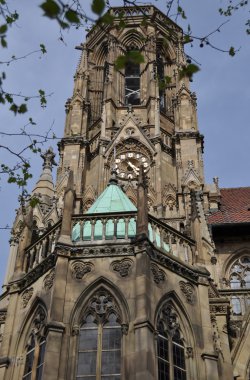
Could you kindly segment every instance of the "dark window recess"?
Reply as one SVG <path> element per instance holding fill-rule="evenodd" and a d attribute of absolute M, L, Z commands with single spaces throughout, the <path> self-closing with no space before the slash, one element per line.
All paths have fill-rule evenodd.
<path fill-rule="evenodd" d="M 157 59 L 157 75 L 159 83 L 159 89 L 160 105 L 160 109 L 161 111 L 165 111 L 166 110 L 166 106 L 165 89 L 165 82 L 164 67 L 164 63 L 162 58 L 158 56 Z"/>
<path fill-rule="evenodd" d="M 125 67 L 125 104 L 128 105 L 139 105 L 140 103 L 140 64 L 128 63 Z"/>

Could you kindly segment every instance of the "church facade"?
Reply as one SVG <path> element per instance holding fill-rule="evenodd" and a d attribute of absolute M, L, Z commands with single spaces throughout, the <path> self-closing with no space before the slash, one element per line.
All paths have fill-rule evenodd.
<path fill-rule="evenodd" d="M 189 63 L 185 54 L 183 31 L 154 6 L 112 8 L 109 12 L 110 24 L 97 23 L 88 33 L 86 42 L 77 47 L 81 52 L 81 58 L 75 74 L 73 95 L 66 103 L 66 118 L 64 136 L 58 145 L 59 159 L 55 185 L 52 176 L 55 155 L 51 147 L 43 155 L 43 170 L 32 194 L 40 201 L 34 208 L 28 206 L 18 211 L 12 232 L 9 261 L 2 295 L 0 301 L 0 378 L 6 380 L 199 380 L 250 380 L 250 229 L 250 187 L 220 189 L 217 177 L 212 184 L 205 183 L 203 165 L 203 138 L 198 129 L 196 113 L 196 95 L 189 90 L 189 78 L 179 74 Z M 118 65 L 120 57 L 126 57 L 122 65 Z M 136 59 L 139 51 L 144 60 Z"/>

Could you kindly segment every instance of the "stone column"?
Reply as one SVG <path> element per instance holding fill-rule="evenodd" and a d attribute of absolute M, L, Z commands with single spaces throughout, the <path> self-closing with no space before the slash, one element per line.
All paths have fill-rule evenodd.
<path fill-rule="evenodd" d="M 135 247 L 136 259 L 136 268 L 135 291 L 135 298 L 136 302 L 135 307 L 135 314 L 134 331 L 135 335 L 134 339 L 135 345 L 135 355 L 134 359 L 135 367 L 135 380 L 155 380 L 155 369 L 156 367 L 155 362 L 154 329 L 151 321 L 149 288 L 150 278 L 150 261 L 146 249 L 146 245 Z"/>
<path fill-rule="evenodd" d="M 59 239 L 59 243 L 72 244 L 71 237 L 72 224 L 71 220 L 73 212 L 74 206 L 74 201 L 75 197 L 74 190 L 74 186 L 73 171 L 71 170 L 69 174 L 68 183 L 65 191 L 64 202 L 64 206 L 63 213 L 61 230 Z"/>

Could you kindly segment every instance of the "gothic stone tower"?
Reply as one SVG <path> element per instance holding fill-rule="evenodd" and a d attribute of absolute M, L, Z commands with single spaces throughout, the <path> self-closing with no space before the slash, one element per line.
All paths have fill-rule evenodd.
<path fill-rule="evenodd" d="M 0 302 L 1 350 L 0 377 L 6 380 L 71 380 L 75 379 L 92 380 L 204 380 L 233 379 L 236 366 L 238 379 L 246 379 L 248 330 L 244 330 L 245 339 L 241 339 L 241 325 L 234 334 L 233 355 L 228 326 L 235 317 L 230 311 L 230 299 L 224 290 L 220 293 L 223 263 L 215 246 L 207 220 L 208 213 L 215 211 L 211 224 L 214 232 L 218 230 L 214 223 L 222 197 L 217 180 L 211 185 L 205 185 L 202 159 L 203 137 L 198 131 L 196 113 L 196 95 L 190 91 L 188 78 L 180 79 L 179 72 L 187 64 L 183 46 L 183 34 L 181 29 L 153 6 L 112 8 L 113 25 L 96 24 L 89 32 L 85 43 L 79 46 L 81 58 L 76 72 L 73 95 L 66 103 L 66 119 L 64 136 L 59 145 L 60 158 L 55 187 L 52 178 L 54 155 L 52 148 L 43 154 L 44 163 L 42 173 L 33 192 L 42 201 L 34 208 L 26 207 L 18 212 L 13 228 L 9 265 Z M 115 68 L 116 59 L 128 52 L 131 56 L 138 50 L 144 57 L 143 64 L 128 58 L 123 68 Z M 239 263 L 247 274 L 250 256 L 244 253 L 245 259 Z M 121 16 L 126 22 L 121 26 Z"/>

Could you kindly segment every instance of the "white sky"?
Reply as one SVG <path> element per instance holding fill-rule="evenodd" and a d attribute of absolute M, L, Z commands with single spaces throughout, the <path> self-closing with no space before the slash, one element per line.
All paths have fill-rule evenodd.
<path fill-rule="evenodd" d="M 236 16 L 217 33 L 213 37 L 211 41 L 220 48 L 242 47 L 234 58 L 207 47 L 201 48 L 196 43 L 193 48 L 186 46 L 186 51 L 202 65 L 201 70 L 195 77 L 191 89 L 196 92 L 198 100 L 198 116 L 200 132 L 205 135 L 205 151 L 204 158 L 206 178 L 207 182 L 212 182 L 212 177 L 218 176 L 220 187 L 234 187 L 250 185 L 248 176 L 250 157 L 249 141 L 250 135 L 248 116 L 250 105 L 249 64 L 249 45 L 250 37 L 245 34 L 245 24 L 248 14 L 246 10 L 241 9 Z M 6 90 L 29 95 L 36 94 L 40 88 L 53 95 L 48 99 L 47 109 L 41 109 L 37 101 L 31 100 L 29 114 L 15 117 L 6 108 L 0 105 L 0 131 L 11 132 L 26 124 L 30 115 L 38 125 L 31 128 L 38 133 L 46 132 L 53 124 L 53 130 L 58 137 L 62 136 L 65 118 L 64 107 L 66 99 L 72 95 L 73 76 L 81 53 L 73 48 L 84 41 L 85 31 L 73 29 L 64 33 L 65 44 L 59 41 L 59 30 L 56 23 L 42 16 L 42 12 L 39 8 L 40 0 L 9 0 L 10 7 L 21 12 L 17 27 L 13 27 L 8 36 L 8 49 L 4 51 L 1 47 L 1 62 L 14 55 L 18 57 L 38 49 L 41 42 L 46 46 L 48 53 L 40 58 L 40 54 L 35 54 L 25 59 L 11 64 L 7 67 L 1 65 L 0 70 L 7 73 Z M 224 0 L 189 0 L 186 5 L 184 0 L 183 7 L 186 11 L 194 35 L 204 35 L 216 29 L 225 19 L 218 14 L 218 8 L 226 4 Z M 0 195 L 0 227 L 11 226 L 15 216 L 15 210 L 18 206 L 16 186 L 7 184 L 2 177 Z M 9 231 L 0 230 L 1 247 L 0 252 L 0 284 L 3 280 L 9 249 L 8 245 Z M 32 189 L 40 174 L 42 159 L 31 154 L 34 177 L 30 185 Z M 20 139 L 8 139 L 0 136 L 0 145 L 9 143 L 12 148 L 20 146 Z M 9 162 L 9 157 L 0 149 L 0 162 Z M 165 12 L 165 2 L 160 0 L 153 4 Z M 50 145 L 54 146 L 57 153 L 56 141 L 45 144 L 44 151 Z M 122 1 L 110 1 L 110 5 L 120 5 Z M 83 0 L 83 4 L 90 2 Z"/>

